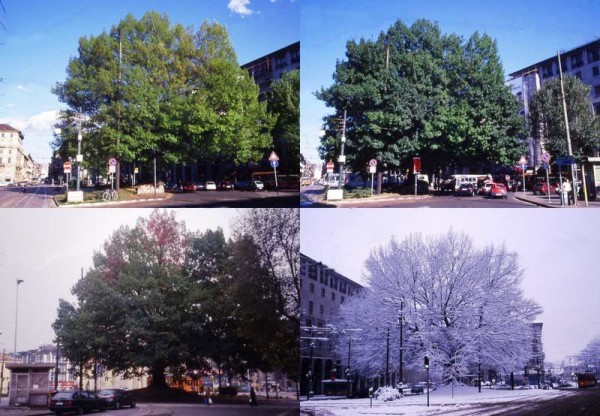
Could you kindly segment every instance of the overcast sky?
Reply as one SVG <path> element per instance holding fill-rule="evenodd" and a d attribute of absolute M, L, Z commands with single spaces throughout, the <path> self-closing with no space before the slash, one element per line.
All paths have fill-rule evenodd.
<path fill-rule="evenodd" d="M 70 209 L 55 210 L 31 209 L 1 209 L 0 214 L 0 330 L 0 350 L 6 348 L 7 352 L 13 352 L 15 324 L 16 279 L 25 280 L 19 286 L 19 306 L 17 344 L 17 352 L 36 348 L 41 344 L 51 343 L 55 336 L 50 324 L 55 320 L 59 299 L 76 300 L 71 294 L 71 288 L 81 276 L 81 268 L 86 272 L 92 265 L 92 253 L 101 249 L 105 242 L 122 223 L 134 226 L 138 217 L 149 217 L 151 209 L 92 209 L 88 210 Z M 228 238 L 231 220 L 240 214 L 238 209 L 183 209 L 175 210 L 177 219 L 185 221 L 188 230 L 202 230 L 222 228 Z"/>
<path fill-rule="evenodd" d="M 472 237 L 476 246 L 505 243 L 507 249 L 518 253 L 520 262 L 525 271 L 522 286 L 526 297 L 533 298 L 545 309 L 537 320 L 543 323 L 543 342 L 547 361 L 559 362 L 567 356 L 577 354 L 595 336 L 600 335 L 600 282 L 598 264 L 600 252 L 600 223 L 596 210 L 515 210 L 499 209 L 494 210 L 454 209 L 437 210 L 425 209 L 303 209 L 301 213 L 301 249 L 302 253 L 333 268 L 338 272 L 360 283 L 364 283 L 364 263 L 372 249 L 390 241 L 391 235 L 402 241 L 410 233 L 420 232 L 425 235 L 437 235 L 452 229 L 457 232 L 464 232 Z"/>

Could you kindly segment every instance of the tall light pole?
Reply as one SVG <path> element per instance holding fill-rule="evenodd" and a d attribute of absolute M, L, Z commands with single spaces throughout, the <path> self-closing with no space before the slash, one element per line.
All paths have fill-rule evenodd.
<path fill-rule="evenodd" d="M 16 297 L 16 305 L 15 322 L 15 326 L 14 345 L 14 349 L 13 362 L 17 363 L 16 362 L 17 339 L 17 333 L 18 313 L 18 301 L 19 285 L 25 281 L 21 279 L 16 279 L 17 286 Z"/>
<path fill-rule="evenodd" d="M 343 177 L 344 163 L 345 165 L 346 158 L 344 154 L 344 150 L 346 138 L 345 136 L 346 124 L 347 112 L 348 111 L 344 110 L 343 123 L 341 141 L 341 152 L 338 160 L 339 162 L 339 189 L 343 189 L 344 180 Z"/>
<path fill-rule="evenodd" d="M 573 154 L 570 136 L 569 123 L 567 111 L 566 100 L 564 91 L 563 80 L 562 67 L 561 63 L 560 52 L 557 52 L 559 75 L 560 84 L 561 92 L 561 96 L 566 132 L 566 136 L 568 156 L 572 158 Z M 578 206 L 578 198 L 577 183 L 576 179 L 577 169 L 575 164 L 571 162 L 571 176 L 573 191 L 573 202 L 574 206 Z M 567 197 L 567 206 L 568 204 L 568 195 Z"/>
<path fill-rule="evenodd" d="M 80 191 L 80 185 L 81 169 L 83 160 L 83 156 L 81 152 L 82 132 L 81 119 L 82 118 L 81 109 L 78 115 L 78 150 L 76 158 L 78 170 L 77 168 L 77 191 Z"/>
<path fill-rule="evenodd" d="M 404 319 L 403 314 L 403 301 L 401 298 L 400 314 L 399 318 L 400 330 L 400 356 L 399 375 L 400 383 L 403 383 L 403 323 Z"/>

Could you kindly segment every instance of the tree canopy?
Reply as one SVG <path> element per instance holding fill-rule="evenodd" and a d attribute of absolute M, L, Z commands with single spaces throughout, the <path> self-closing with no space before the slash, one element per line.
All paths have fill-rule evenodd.
<path fill-rule="evenodd" d="M 468 40 L 453 34 L 442 34 L 437 24 L 424 20 L 419 20 L 409 27 L 399 20 L 375 40 L 347 41 L 346 59 L 337 62 L 333 85 L 316 92 L 317 97 L 335 110 L 334 114 L 324 118 L 325 135 L 321 140 L 320 154 L 323 159 L 334 160 L 339 153 L 340 118 L 347 109 L 346 148 L 348 162 L 353 170 L 362 171 L 370 159 L 376 158 L 385 169 L 408 168 L 411 157 L 421 155 L 424 169 L 431 172 L 454 167 L 490 167 L 510 164 L 521 150 L 520 138 L 524 136 L 523 123 L 518 114 L 517 104 L 504 83 L 504 75 L 495 40 L 485 34 L 474 33 Z"/>
<path fill-rule="evenodd" d="M 234 239 L 226 241 L 222 229 L 192 232 L 170 212 L 156 210 L 147 218 L 140 218 L 134 227 L 121 226 L 106 242 L 102 250 L 95 253 L 93 268 L 72 288 L 78 304 L 73 305 L 60 299 L 58 317 L 53 326 L 64 353 L 71 361 L 87 365 L 93 360 L 118 373 L 130 376 L 143 372 L 151 374 L 153 387 L 166 387 L 166 371 L 176 377 L 192 370 L 210 369 L 210 360 L 227 373 L 244 374 L 245 370 L 256 368 L 266 371 L 286 371 L 293 379 L 296 375 L 297 347 L 297 326 L 286 316 L 287 310 L 281 310 L 282 284 L 264 261 L 260 241 L 254 241 L 251 228 L 240 230 Z M 283 252 L 274 252 L 271 262 L 276 264 L 287 259 L 276 260 Z"/>
<path fill-rule="evenodd" d="M 565 124 L 560 83 L 560 79 L 550 79 L 533 96 L 530 106 L 530 121 L 531 133 L 533 137 L 541 137 L 547 151 L 556 156 L 568 156 Z M 590 111 L 591 106 L 590 95 L 590 87 L 574 76 L 565 76 L 564 81 L 564 89 L 569 125 L 569 130 L 573 154 L 577 157 L 593 155 L 600 146 L 600 119 Z"/>
<path fill-rule="evenodd" d="M 277 121 L 274 125 L 272 133 L 275 141 L 276 152 L 280 155 L 287 155 L 281 158 L 283 162 L 281 166 L 282 171 L 294 172 L 298 172 L 300 161 L 299 157 L 300 153 L 300 74 L 299 70 L 294 70 L 283 74 L 281 79 L 273 82 L 267 101 L 269 111 L 277 117 Z"/>
<path fill-rule="evenodd" d="M 108 157 L 115 156 L 124 161 L 145 162 L 158 155 L 165 163 L 230 161 L 240 163 L 260 160 L 271 143 L 270 131 L 273 121 L 264 104 L 258 101 L 258 87 L 244 70 L 240 68 L 226 29 L 216 22 L 204 22 L 198 30 L 170 24 L 168 16 L 149 11 L 139 21 L 130 14 L 109 31 L 96 36 L 81 37 L 79 41 L 78 55 L 70 59 L 67 69 L 67 79 L 52 88 L 60 101 L 68 105 L 68 110 L 63 111 L 57 126 L 63 129 L 55 139 L 54 146 L 62 156 L 72 155 L 76 146 L 77 135 L 73 126 L 75 113 L 82 112 L 86 118 L 83 127 L 85 162 L 94 166 L 104 166 Z"/>
<path fill-rule="evenodd" d="M 446 380 L 472 374 L 473 366 L 479 362 L 506 373 L 519 368 L 530 358 L 532 337 L 531 323 L 542 310 L 533 300 L 525 299 L 519 286 L 523 273 L 516 254 L 492 245 L 477 249 L 468 236 L 450 231 L 442 236 L 426 238 L 416 233 L 401 241 L 391 240 L 387 245 L 374 249 L 365 264 L 369 285 L 360 295 L 353 297 L 342 305 L 337 330 L 362 329 L 358 340 L 353 342 L 352 367 L 361 369 L 368 374 L 381 374 L 385 365 L 385 344 L 382 340 L 387 327 L 397 328 L 399 316 L 403 316 L 405 358 L 410 367 L 421 366 L 423 355 L 429 355 L 433 369 L 443 374 Z M 397 356 L 398 350 L 394 341 L 391 356 Z M 344 339 L 339 351 L 343 351 Z"/>

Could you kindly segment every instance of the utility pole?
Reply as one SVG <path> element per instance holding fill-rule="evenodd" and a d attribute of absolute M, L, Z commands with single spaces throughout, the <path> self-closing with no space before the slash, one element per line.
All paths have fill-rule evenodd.
<path fill-rule="evenodd" d="M 389 356 L 390 332 L 390 328 L 388 325 L 387 331 L 387 335 L 386 354 L 386 374 L 385 385 L 388 385 L 389 381 Z"/>
<path fill-rule="evenodd" d="M 566 100 L 564 90 L 562 68 L 560 55 L 560 51 L 557 52 L 559 73 L 560 86 L 561 90 L 561 95 L 564 117 L 566 133 L 568 155 L 571 159 L 573 156 L 570 134 L 569 123 L 567 111 Z M 571 165 L 571 172 L 573 192 L 573 201 L 575 206 L 579 205 L 578 204 L 578 198 L 577 183 L 576 179 L 577 169 L 576 164 L 572 163 Z M 567 205 L 568 203 L 568 195 L 567 197 Z"/>
<path fill-rule="evenodd" d="M 21 279 L 17 279 L 16 281 L 17 285 L 16 298 L 16 304 L 15 323 L 15 327 L 14 346 L 13 363 L 16 363 L 17 340 L 17 334 L 18 314 L 18 301 L 19 285 L 25 281 Z"/>
<path fill-rule="evenodd" d="M 348 111 L 344 110 L 343 123 L 342 129 L 341 144 L 341 152 L 338 160 L 340 165 L 339 170 L 339 189 L 343 189 L 344 182 L 343 175 L 344 166 L 346 158 L 345 159 L 344 150 L 346 138 L 345 135 L 346 124 L 347 112 Z"/>
<path fill-rule="evenodd" d="M 2 356 L 2 362 L 0 370 L 0 403 L 1 403 L 3 388 L 4 367 L 5 365 L 5 350 L 3 347 Z"/>
<path fill-rule="evenodd" d="M 403 319 L 403 300 L 401 299 L 400 315 L 399 319 L 400 329 L 400 353 L 399 374 L 399 379 L 400 383 L 403 383 Z"/>
<path fill-rule="evenodd" d="M 120 186 L 120 128 L 119 130 L 120 122 L 120 108 L 119 110 L 117 124 L 116 151 L 116 161 L 115 184 L 115 188 L 118 193 Z M 121 28 L 119 28 L 119 51 L 118 74 L 118 101 L 120 105 L 122 97 L 121 98 L 122 80 L 122 35 Z"/>

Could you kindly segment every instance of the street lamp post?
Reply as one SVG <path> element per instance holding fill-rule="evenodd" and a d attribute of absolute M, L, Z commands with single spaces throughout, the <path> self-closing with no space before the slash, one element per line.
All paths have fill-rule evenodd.
<path fill-rule="evenodd" d="M 400 353 L 399 374 L 399 380 L 403 385 L 403 319 L 404 321 L 403 314 L 403 301 L 401 298 L 400 311 L 399 321 L 400 327 Z"/>
<path fill-rule="evenodd" d="M 343 177 L 343 173 L 345 161 L 344 148 L 346 139 L 345 135 L 346 123 L 347 112 L 348 111 L 344 110 L 343 125 L 342 129 L 341 144 L 341 152 L 338 160 L 339 162 L 339 188 L 337 189 L 342 189 L 344 182 Z"/>
<path fill-rule="evenodd" d="M 14 350 L 13 361 L 16 363 L 17 340 L 17 333 L 18 313 L 18 301 L 19 285 L 25 281 L 21 279 L 16 279 L 17 286 L 16 297 L 16 304 L 15 323 L 15 327 L 14 346 Z"/>
<path fill-rule="evenodd" d="M 76 158 L 77 164 L 77 191 L 80 191 L 80 185 L 81 169 L 83 158 L 81 152 L 82 133 L 81 120 L 81 110 L 78 117 L 78 150 Z"/>
<path fill-rule="evenodd" d="M 390 334 L 390 327 L 388 326 L 387 330 L 387 334 L 386 353 L 386 374 L 385 385 L 388 385 L 389 381 L 389 354 Z"/>

